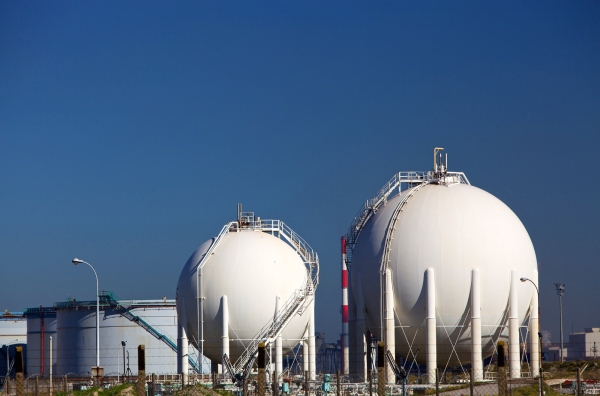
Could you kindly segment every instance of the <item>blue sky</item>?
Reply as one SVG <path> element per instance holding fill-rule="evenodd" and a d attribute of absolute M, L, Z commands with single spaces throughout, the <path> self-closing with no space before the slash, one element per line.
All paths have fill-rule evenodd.
<path fill-rule="evenodd" d="M 124 298 L 174 298 L 178 274 L 193 251 L 235 216 L 237 203 L 265 218 L 282 219 L 305 238 L 321 256 L 322 279 L 318 293 L 317 327 L 331 342 L 340 334 L 339 241 L 359 207 L 398 170 L 430 170 L 433 146 L 446 147 L 451 170 L 465 171 L 471 183 L 497 196 L 512 208 L 529 230 L 540 264 L 542 324 L 558 342 L 558 300 L 552 283 L 565 282 L 564 332 L 599 325 L 600 188 L 595 180 L 600 160 L 600 2 L 410 2 L 63 2 L 4 2 L 0 5 L 0 307 L 15 311 L 72 297 L 94 299 L 93 276 L 88 268 L 73 267 L 69 260 L 77 256 L 95 265 L 102 287 Z"/>

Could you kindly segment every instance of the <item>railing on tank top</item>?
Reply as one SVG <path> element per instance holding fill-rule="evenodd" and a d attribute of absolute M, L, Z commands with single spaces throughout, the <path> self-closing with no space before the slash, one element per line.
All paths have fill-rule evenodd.
<path fill-rule="evenodd" d="M 318 255 L 304 239 L 283 222 L 279 220 L 263 220 L 254 216 L 254 212 L 242 212 L 237 222 L 231 222 L 224 226 L 207 251 L 201 258 L 196 266 L 197 270 L 201 269 L 215 250 L 225 234 L 242 230 L 250 230 L 264 232 L 283 239 L 296 250 L 305 264 L 307 272 L 307 278 L 303 287 L 295 291 L 276 314 L 274 320 L 268 322 L 258 332 L 246 347 L 244 352 L 232 367 L 236 373 L 244 373 L 249 369 L 249 365 L 255 360 L 259 342 L 271 343 L 277 338 L 295 314 L 302 314 L 309 305 L 311 301 L 319 281 L 319 264 Z"/>
<path fill-rule="evenodd" d="M 410 187 L 427 183 L 438 181 L 438 176 L 430 172 L 409 171 L 405 172 L 398 172 L 385 184 L 380 189 L 375 196 L 364 203 L 355 216 L 346 234 L 347 245 L 349 248 L 346 254 L 346 263 L 349 271 L 350 270 L 352 259 L 352 254 L 359 234 L 369 218 L 383 205 L 386 203 L 389 196 L 396 188 L 400 188 L 402 183 L 407 183 Z M 444 180 L 453 180 L 454 183 L 458 183 L 470 185 L 470 183 L 463 172 L 445 172 L 443 176 Z"/>

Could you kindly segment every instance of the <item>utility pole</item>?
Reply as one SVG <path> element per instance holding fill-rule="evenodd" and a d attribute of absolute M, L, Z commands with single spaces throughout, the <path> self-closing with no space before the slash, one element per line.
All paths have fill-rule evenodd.
<path fill-rule="evenodd" d="M 562 297 L 564 293 L 565 284 L 561 283 L 555 283 L 556 291 L 559 297 L 560 317 L 560 361 L 562 362 L 564 361 L 563 350 L 563 327 L 562 322 L 563 324 L 562 315 Z"/>

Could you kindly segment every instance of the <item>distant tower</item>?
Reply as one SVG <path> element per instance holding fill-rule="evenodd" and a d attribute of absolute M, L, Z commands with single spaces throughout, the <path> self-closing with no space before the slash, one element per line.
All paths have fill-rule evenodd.
<path fill-rule="evenodd" d="M 564 361 L 563 350 L 563 340 L 562 309 L 562 297 L 564 293 L 564 290 L 565 284 L 561 283 L 555 283 L 556 290 L 559 297 L 560 320 L 560 362 Z"/>

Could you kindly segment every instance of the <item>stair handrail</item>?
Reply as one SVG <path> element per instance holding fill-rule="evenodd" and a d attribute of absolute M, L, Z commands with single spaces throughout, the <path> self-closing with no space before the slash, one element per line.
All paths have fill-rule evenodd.
<path fill-rule="evenodd" d="M 319 281 L 319 264 L 318 255 L 310 246 L 307 242 L 282 221 L 278 220 L 256 220 L 252 217 L 248 217 L 247 226 L 249 227 L 281 236 L 293 247 L 303 260 L 307 271 L 307 279 L 302 289 L 296 289 L 283 306 L 276 313 L 274 319 L 269 321 L 258 332 L 235 363 L 234 369 L 238 372 L 247 370 L 248 362 L 255 357 L 260 342 L 272 343 L 279 335 L 287 325 L 295 313 L 301 314 L 311 301 Z"/>
<path fill-rule="evenodd" d="M 308 300 L 305 292 L 306 288 L 303 289 L 296 289 L 280 310 L 276 314 L 274 319 L 266 323 L 253 338 L 245 349 L 243 354 L 239 357 L 234 366 L 235 372 L 240 372 L 246 365 L 248 361 L 254 358 L 258 350 L 258 344 L 261 342 L 268 344 L 272 343 L 280 334 L 283 329 L 284 329 L 303 303 Z"/>
<path fill-rule="evenodd" d="M 407 374 L 404 368 L 400 368 L 397 364 L 389 348 L 386 352 L 386 356 L 389 364 L 392 369 L 392 370 L 397 378 L 406 378 Z"/>
<path fill-rule="evenodd" d="M 208 250 L 204 253 L 202 257 L 198 262 L 195 267 L 197 272 L 198 271 L 203 268 L 206 263 L 211 255 L 214 251 L 223 237 L 225 235 L 229 233 L 232 229 L 236 229 L 240 226 L 237 221 L 233 221 L 228 223 L 222 228 L 220 232 L 214 240 L 214 241 L 210 246 Z"/>
<path fill-rule="evenodd" d="M 407 183 L 411 186 L 437 182 L 445 178 L 456 180 L 458 183 L 470 185 L 470 183 L 463 172 L 445 172 L 442 176 L 436 175 L 430 171 L 426 172 L 416 171 L 405 171 L 394 174 L 392 178 L 380 188 L 376 195 L 364 203 L 354 217 L 346 235 L 347 245 L 349 249 L 347 253 L 346 263 L 349 271 L 351 268 L 352 255 L 358 236 L 369 219 L 380 207 L 386 203 L 389 196 L 396 188 L 400 188 L 401 183 Z"/>
<path fill-rule="evenodd" d="M 100 297 L 106 299 L 110 306 L 121 313 L 121 315 L 132 322 L 137 324 L 156 338 L 168 345 L 172 351 L 177 352 L 177 345 L 167 335 L 162 333 L 155 328 L 141 317 L 131 313 L 129 309 L 124 307 L 112 292 L 101 291 Z M 188 356 L 188 360 L 196 372 L 200 373 L 200 368 L 193 358 Z"/>
<path fill-rule="evenodd" d="M 391 250 L 391 242 L 393 239 L 393 232 L 396 228 L 396 224 L 400 214 L 403 210 L 410 198 L 421 188 L 430 183 L 427 181 L 418 185 L 407 192 L 404 196 L 401 201 L 396 207 L 387 228 L 385 236 L 384 244 L 380 266 L 380 274 L 384 273 L 387 267 L 387 263 L 389 263 Z"/>

